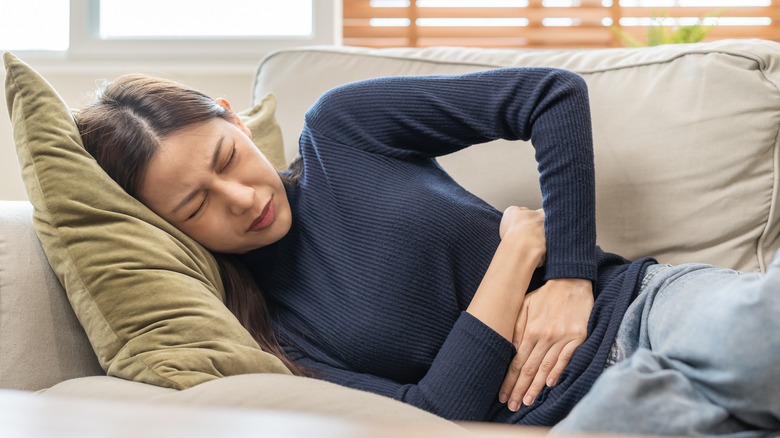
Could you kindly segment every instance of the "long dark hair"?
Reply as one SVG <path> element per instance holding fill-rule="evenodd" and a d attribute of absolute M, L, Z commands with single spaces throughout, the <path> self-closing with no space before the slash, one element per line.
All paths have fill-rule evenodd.
<path fill-rule="evenodd" d="M 160 147 L 162 139 L 186 127 L 216 118 L 221 118 L 231 121 L 236 115 L 201 92 L 174 81 L 141 75 L 126 75 L 102 86 L 98 91 L 95 102 L 74 115 L 86 149 L 107 173 L 113 179 L 130 195 L 137 198 L 143 176 L 150 160 Z M 227 254 L 213 253 L 218 264 L 226 295 L 225 304 L 254 338 L 262 349 L 275 355 L 296 375 L 309 374 L 288 358 L 276 340 L 268 307 L 261 291 L 249 272 L 235 257 Z M 289 175 L 299 174 L 297 162 Z M 288 176 L 286 183 L 291 183 Z"/>

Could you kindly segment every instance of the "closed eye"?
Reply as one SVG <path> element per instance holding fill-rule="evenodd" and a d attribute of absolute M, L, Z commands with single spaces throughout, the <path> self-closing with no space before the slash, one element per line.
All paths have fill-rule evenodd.
<path fill-rule="evenodd" d="M 220 172 L 222 172 L 228 168 L 232 163 L 236 154 L 236 148 L 235 144 L 234 144 L 227 162 L 226 163 L 220 170 Z"/>
<path fill-rule="evenodd" d="M 195 217 L 201 212 L 203 211 L 207 203 L 208 199 L 208 192 L 203 198 L 201 202 L 193 213 L 186 218 L 187 221 Z M 235 144 L 234 143 L 227 161 L 224 166 L 220 169 L 220 173 L 228 169 L 233 162 L 237 152 Z"/>
<path fill-rule="evenodd" d="M 191 215 L 187 217 L 187 220 L 191 219 L 198 215 L 205 207 L 208 198 L 208 194 L 204 196 L 201 202 L 198 207 Z"/>

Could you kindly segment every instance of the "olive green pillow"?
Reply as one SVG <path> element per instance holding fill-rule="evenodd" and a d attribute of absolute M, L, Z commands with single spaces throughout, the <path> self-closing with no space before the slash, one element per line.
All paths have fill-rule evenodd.
<path fill-rule="evenodd" d="M 224 292 L 215 261 L 209 252 L 128 195 L 107 176 L 83 147 L 78 130 L 68 108 L 53 88 L 32 69 L 9 53 L 5 53 L 6 78 L 5 91 L 17 152 L 27 193 L 34 208 L 33 223 L 49 262 L 67 292 L 69 300 L 86 332 L 102 366 L 109 375 L 160 386 L 182 389 L 226 375 L 267 372 L 290 373 L 276 357 L 263 351 L 223 304 Z M 254 115 L 264 114 L 257 123 L 274 124 L 272 111 L 253 111 Z M 281 142 L 279 136 L 267 143 Z"/>
<path fill-rule="evenodd" d="M 268 94 L 257 105 L 237 114 L 251 131 L 253 141 L 263 153 L 276 170 L 282 170 L 288 167 L 284 155 L 284 150 L 281 129 L 274 115 L 276 108 L 276 100 L 273 94 Z"/>

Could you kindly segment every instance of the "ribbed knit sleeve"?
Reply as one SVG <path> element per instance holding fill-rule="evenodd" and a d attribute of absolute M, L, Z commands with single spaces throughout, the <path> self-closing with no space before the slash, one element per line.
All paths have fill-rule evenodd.
<path fill-rule="evenodd" d="M 534 147 L 540 176 L 547 240 L 546 278 L 583 278 L 595 280 L 595 192 L 592 138 L 587 88 L 582 77 L 568 71 L 545 68 L 509 68 L 451 76 L 394 77 L 373 79 L 340 86 L 325 93 L 306 115 L 307 128 L 339 145 L 408 160 L 420 160 L 448 154 L 472 145 L 497 139 L 530 140 Z"/>
<path fill-rule="evenodd" d="M 402 384 L 389 379 L 325 365 L 307 357 L 295 357 L 296 362 L 315 373 L 315 377 L 354 388 L 376 393 L 402 401 L 451 420 L 476 421 L 485 421 L 488 411 L 495 403 L 499 388 L 515 350 L 511 343 L 468 313 L 462 312 L 427 373 L 419 382 L 412 384 Z"/>

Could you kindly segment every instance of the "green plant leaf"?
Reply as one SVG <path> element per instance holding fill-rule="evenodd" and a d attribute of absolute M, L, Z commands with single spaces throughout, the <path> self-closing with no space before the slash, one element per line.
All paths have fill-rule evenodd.
<path fill-rule="evenodd" d="M 634 47 L 649 46 L 655 46 L 665 44 L 694 43 L 702 41 L 706 36 L 710 34 L 715 25 L 704 25 L 705 18 L 716 17 L 721 15 L 725 9 L 721 8 L 703 16 L 695 24 L 675 27 L 669 26 L 664 23 L 668 18 L 668 14 L 664 12 L 659 14 L 653 13 L 651 20 L 651 24 L 647 27 L 646 36 L 646 41 L 643 43 L 630 35 L 617 25 L 613 25 L 610 29 L 617 39 L 626 46 Z"/>

